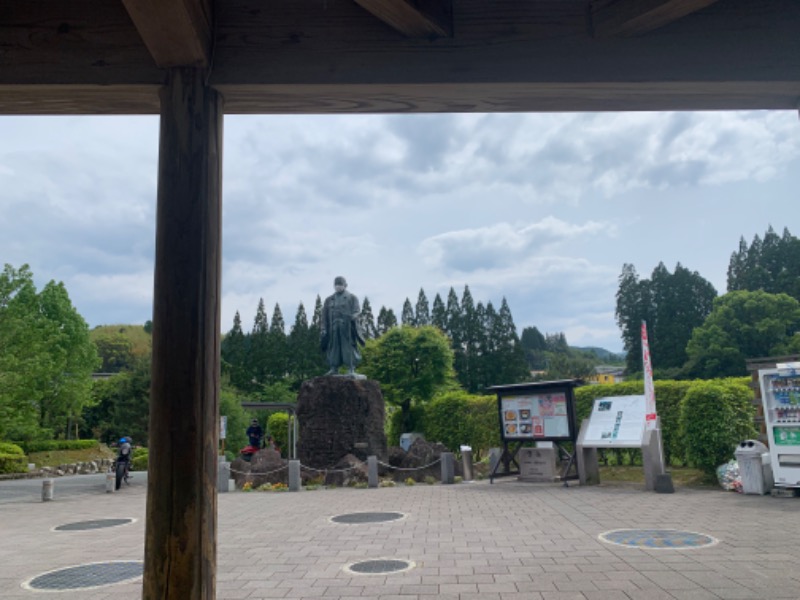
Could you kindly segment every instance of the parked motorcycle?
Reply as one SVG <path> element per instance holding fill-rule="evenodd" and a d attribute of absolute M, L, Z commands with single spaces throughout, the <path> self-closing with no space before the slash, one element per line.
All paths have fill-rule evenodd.
<path fill-rule="evenodd" d="M 115 486 L 116 491 L 120 489 L 123 481 L 129 486 L 130 473 L 129 475 L 132 453 L 131 438 L 122 437 L 120 441 L 119 451 L 113 467 L 116 479 Z"/>

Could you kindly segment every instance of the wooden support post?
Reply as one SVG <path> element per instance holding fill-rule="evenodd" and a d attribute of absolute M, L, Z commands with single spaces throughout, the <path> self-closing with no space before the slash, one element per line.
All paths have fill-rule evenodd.
<path fill-rule="evenodd" d="M 143 600 L 214 600 L 216 583 L 217 463 L 220 336 L 222 97 L 205 85 L 205 72 L 199 69 L 178 68 L 168 71 L 167 85 L 160 92 L 161 101 L 151 395 L 150 412 L 150 444 Z"/>

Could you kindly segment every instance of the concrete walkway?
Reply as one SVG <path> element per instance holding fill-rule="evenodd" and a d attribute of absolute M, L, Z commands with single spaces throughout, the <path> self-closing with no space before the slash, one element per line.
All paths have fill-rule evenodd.
<path fill-rule="evenodd" d="M 623 486 L 582 487 L 523 483 L 505 478 L 496 482 L 369 489 L 339 489 L 291 492 L 221 494 L 219 501 L 218 596 L 220 600 L 282 598 L 415 600 L 601 600 L 800 599 L 800 499 L 746 496 L 724 491 L 679 489 L 674 495 L 659 495 Z M 29 600 L 38 598 L 139 600 L 141 580 L 80 591 L 40 592 L 24 589 L 20 584 L 44 572 L 93 562 L 142 560 L 146 487 L 134 485 L 114 494 L 58 498 L 58 480 L 54 502 L 7 503 L 0 506 L 0 597 L 6 600 Z M 644 550 L 612 545 L 599 540 L 598 535 L 609 530 L 636 528 L 684 530 L 706 534 L 720 540 L 715 545 L 687 550 Z M 357 575 L 343 569 L 353 562 L 380 558 L 413 561 L 413 568 L 397 574 Z M 405 513 L 403 520 L 346 526 L 329 521 L 334 515 L 364 511 L 393 511 Z M 133 524 L 96 530 L 69 532 L 53 531 L 53 527 L 79 521 L 127 517 L 137 519 Z"/>

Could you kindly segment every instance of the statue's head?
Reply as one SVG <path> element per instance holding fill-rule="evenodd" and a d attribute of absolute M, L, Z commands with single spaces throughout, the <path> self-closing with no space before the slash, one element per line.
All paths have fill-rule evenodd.
<path fill-rule="evenodd" d="M 346 279 L 342 276 L 337 276 L 334 281 L 334 287 L 337 292 L 341 293 L 346 289 L 347 285 Z"/>

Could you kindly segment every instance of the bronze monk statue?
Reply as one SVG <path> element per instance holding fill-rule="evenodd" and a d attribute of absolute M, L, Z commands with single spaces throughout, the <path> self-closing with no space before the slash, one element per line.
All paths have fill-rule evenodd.
<path fill-rule="evenodd" d="M 355 370 L 361 359 L 359 344 L 363 346 L 365 341 L 360 318 L 360 306 L 357 297 L 346 290 L 348 284 L 343 276 L 337 276 L 334 281 L 335 293 L 326 299 L 322 308 L 321 323 L 321 350 L 326 353 L 327 359 L 330 369 L 327 374 L 332 375 L 337 374 L 340 367 L 348 368 L 348 375 L 356 375 Z"/>

